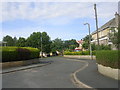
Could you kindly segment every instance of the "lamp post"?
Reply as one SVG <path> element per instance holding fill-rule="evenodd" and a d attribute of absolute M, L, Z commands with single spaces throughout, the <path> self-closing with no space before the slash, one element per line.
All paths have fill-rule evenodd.
<path fill-rule="evenodd" d="M 90 30 L 90 24 L 89 23 L 85 23 L 84 25 L 88 25 L 89 35 L 89 46 L 91 59 L 93 59 L 92 56 L 92 52 L 91 43 Z"/>
<path fill-rule="evenodd" d="M 41 60 L 43 55 L 42 50 L 42 31 L 41 34 L 41 38 L 40 36 L 41 44 Z"/>

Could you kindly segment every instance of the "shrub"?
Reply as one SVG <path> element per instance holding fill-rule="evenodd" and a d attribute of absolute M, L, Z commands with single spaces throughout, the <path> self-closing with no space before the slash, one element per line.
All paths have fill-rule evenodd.
<path fill-rule="evenodd" d="M 39 50 L 37 48 L 23 47 L 2 47 L 2 62 L 8 62 L 15 61 L 26 60 L 36 58 L 40 57 L 39 56 Z"/>
<path fill-rule="evenodd" d="M 116 50 L 112 51 L 114 50 L 110 50 L 102 51 L 104 50 L 100 51 L 97 51 L 96 54 L 96 59 L 98 64 L 102 64 L 102 65 L 114 68 L 119 68 L 120 70 L 120 64 L 119 66 L 120 60 L 118 57 L 118 51 Z"/>
<path fill-rule="evenodd" d="M 97 46 L 99 45 L 91 44 L 92 50 L 93 51 L 98 49 L 99 46 L 99 50 L 111 50 L 111 46 L 109 45 L 102 45 L 104 44 Z"/>
<path fill-rule="evenodd" d="M 23 47 L 23 48 L 28 49 L 31 53 L 30 52 L 30 56 L 31 60 L 33 58 L 38 58 L 40 53 L 40 50 L 36 48 L 27 47 Z"/>
<path fill-rule="evenodd" d="M 89 51 L 84 51 L 83 50 L 82 55 L 89 55 L 90 54 Z"/>
<path fill-rule="evenodd" d="M 14 47 L 2 47 L 2 62 L 12 61 L 16 60 L 17 56 L 17 54 L 16 49 L 18 48 Z"/>
<path fill-rule="evenodd" d="M 89 52 L 90 51 L 85 51 L 73 52 L 66 51 L 65 50 L 64 55 L 90 55 Z M 95 51 L 93 51 L 93 55 L 95 55 Z"/>
<path fill-rule="evenodd" d="M 26 60 L 30 59 L 30 55 L 31 53 L 28 49 L 24 48 L 18 48 L 16 49 L 17 53 L 17 57 L 16 60 Z"/>

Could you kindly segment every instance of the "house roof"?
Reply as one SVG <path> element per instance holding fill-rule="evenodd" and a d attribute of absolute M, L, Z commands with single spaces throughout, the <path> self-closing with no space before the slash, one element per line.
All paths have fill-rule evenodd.
<path fill-rule="evenodd" d="M 5 43 L 6 43 L 8 42 L 0 41 L 0 44 Z"/>
<path fill-rule="evenodd" d="M 106 23 L 98 29 L 98 32 L 106 29 L 107 28 L 113 27 L 117 27 L 117 24 L 114 17 L 113 19 L 112 19 Z M 93 32 L 90 34 L 95 34 L 97 31 L 97 30 Z M 120 17 L 119 20 L 120 22 Z"/>

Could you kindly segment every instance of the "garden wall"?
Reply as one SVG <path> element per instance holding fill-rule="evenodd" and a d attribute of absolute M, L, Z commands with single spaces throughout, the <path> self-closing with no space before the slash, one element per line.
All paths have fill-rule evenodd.
<path fill-rule="evenodd" d="M 120 52 L 119 52 L 116 50 L 108 50 L 104 51 L 97 51 L 96 54 L 96 60 L 98 64 L 98 71 L 102 74 L 109 77 L 116 79 L 120 79 L 120 73 L 119 75 L 120 71 L 119 73 L 120 69 L 119 71 L 120 67 L 120 58 L 118 56 L 120 55 L 118 55 Z"/>

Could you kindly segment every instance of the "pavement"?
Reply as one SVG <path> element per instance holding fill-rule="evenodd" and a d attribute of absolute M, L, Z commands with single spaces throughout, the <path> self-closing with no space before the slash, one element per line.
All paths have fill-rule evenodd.
<path fill-rule="evenodd" d="M 28 69 L 40 67 L 45 66 L 52 63 L 53 62 L 47 61 L 48 62 L 44 61 L 41 60 L 40 63 L 28 65 L 22 66 L 14 67 L 3 69 L 2 70 L 0 73 L 0 74 L 4 74 L 14 72 Z"/>
<path fill-rule="evenodd" d="M 86 60 L 74 59 L 70 59 L 62 57 L 50 57 L 52 58 L 47 58 L 43 60 L 41 60 L 42 64 L 37 64 L 28 66 L 20 67 L 15 68 L 7 70 L 3 70 L 2 79 L 2 87 L 5 88 L 77 88 L 76 84 L 72 82 L 72 79 L 71 74 L 75 72 L 77 70 L 83 67 L 84 67 L 85 63 L 81 62 L 82 61 L 84 61 L 88 63 L 88 66 L 84 69 L 79 72 L 76 73 L 76 77 L 77 77 L 79 81 L 91 87 L 99 89 L 100 88 L 118 88 L 118 81 L 108 77 L 104 76 L 97 71 L 97 67 L 96 62 L 95 60 Z M 79 60 L 80 62 L 76 62 L 75 60 Z M 40 67 L 40 66 L 44 65 L 46 64 L 46 66 Z M 46 63 L 50 63 L 52 63 L 47 65 Z M 8 73 L 5 73 L 6 72 Z"/>
<path fill-rule="evenodd" d="M 118 88 L 119 85 L 117 84 L 119 84 L 118 81 L 118 80 L 113 79 L 103 75 L 98 72 L 97 67 L 96 60 L 88 60 L 84 59 L 86 60 L 82 60 L 80 61 L 84 61 L 88 62 L 88 67 L 85 68 L 85 69 L 81 71 L 76 74 L 77 78 L 83 83 L 89 86 L 95 88 L 99 88 L 97 89 L 102 88 Z M 79 58 L 78 60 L 80 60 Z"/>

